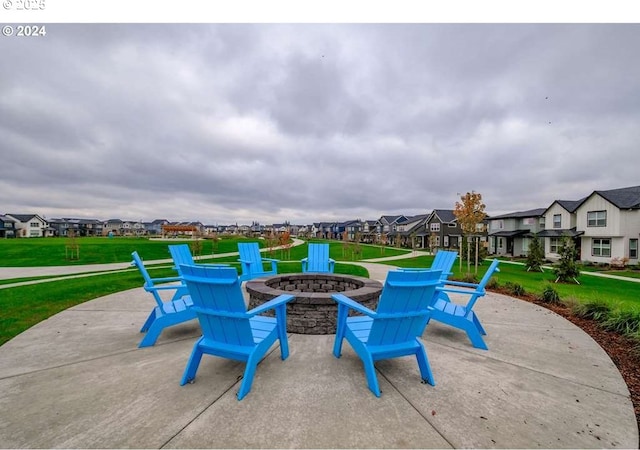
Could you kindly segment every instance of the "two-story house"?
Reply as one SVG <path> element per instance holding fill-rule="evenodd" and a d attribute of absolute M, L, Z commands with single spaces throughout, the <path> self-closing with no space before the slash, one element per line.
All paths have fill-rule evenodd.
<path fill-rule="evenodd" d="M 395 226 L 395 230 L 389 233 L 390 242 L 394 244 L 391 245 L 397 245 L 397 240 L 400 239 L 400 246 L 411 248 L 425 248 L 427 232 L 425 226 L 426 221 L 429 216 L 427 213 L 422 215 L 419 215 L 407 217 L 403 220 L 396 222 Z"/>
<path fill-rule="evenodd" d="M 488 219 L 489 227 L 489 253 L 498 255 L 527 256 L 532 236 L 545 228 L 545 212 L 547 208 L 538 208 L 533 210 L 515 212 L 501 215 L 493 216 Z"/>
<path fill-rule="evenodd" d="M 453 210 L 449 209 L 434 209 L 426 221 L 426 231 L 428 232 L 427 245 L 430 249 L 432 246 L 436 249 L 458 250 L 462 241 L 462 231 Z M 486 232 L 478 232 L 486 237 Z"/>
<path fill-rule="evenodd" d="M 16 233 L 15 220 L 5 215 L 0 215 L 0 238 L 12 238 L 16 237 Z"/>
<path fill-rule="evenodd" d="M 581 236 L 585 232 L 577 230 L 576 223 L 576 210 L 585 199 L 579 200 L 556 200 L 548 207 L 544 214 L 544 229 L 537 234 L 542 241 L 546 260 L 556 260 L 560 258 L 559 251 L 565 236 L 573 239 L 577 249 L 581 248 Z"/>
<path fill-rule="evenodd" d="M 627 259 L 629 264 L 638 264 L 638 241 L 640 237 L 640 186 L 631 187 L 609 190 L 599 190 L 595 191 L 582 201 L 576 210 L 576 229 L 584 232 L 581 239 L 580 259 L 587 261 L 610 263 L 612 258 Z"/>
<path fill-rule="evenodd" d="M 15 221 L 15 232 L 17 237 L 43 237 L 47 235 L 48 222 L 45 219 L 36 214 L 15 214 L 7 213 L 6 216 L 7 216 Z"/>

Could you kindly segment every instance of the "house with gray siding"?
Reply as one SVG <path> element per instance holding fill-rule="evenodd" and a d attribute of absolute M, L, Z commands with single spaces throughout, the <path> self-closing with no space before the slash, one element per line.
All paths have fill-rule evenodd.
<path fill-rule="evenodd" d="M 489 253 L 499 255 L 524 256 L 528 255 L 528 249 L 533 235 L 542 231 L 545 227 L 545 213 L 548 208 L 539 208 L 530 210 L 515 212 L 501 215 L 493 216 L 488 219 L 488 223 Z"/>

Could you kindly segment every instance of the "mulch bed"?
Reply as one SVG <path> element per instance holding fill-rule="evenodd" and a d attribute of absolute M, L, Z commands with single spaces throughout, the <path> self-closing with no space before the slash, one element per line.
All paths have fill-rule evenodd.
<path fill-rule="evenodd" d="M 637 423 L 640 430 L 640 353 L 638 344 L 633 340 L 618 333 L 606 330 L 599 325 L 596 321 L 575 316 L 567 306 L 541 302 L 535 295 L 524 295 L 515 297 L 546 308 L 562 316 L 579 327 L 592 337 L 606 352 L 617 367 L 628 387 L 635 412 Z M 513 294 L 505 290 L 497 289 L 497 292 L 514 297 Z"/>

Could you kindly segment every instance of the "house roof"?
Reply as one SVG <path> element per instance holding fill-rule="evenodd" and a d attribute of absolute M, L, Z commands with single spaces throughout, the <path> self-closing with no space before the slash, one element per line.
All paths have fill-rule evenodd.
<path fill-rule="evenodd" d="M 432 214 L 437 216 L 440 220 L 440 221 L 444 223 L 448 223 L 456 221 L 457 219 L 455 215 L 453 210 L 445 209 L 434 209 Z"/>
<path fill-rule="evenodd" d="M 575 212 L 578 207 L 586 200 L 586 197 L 583 198 L 579 200 L 557 200 L 556 202 L 566 210 L 571 213 Z"/>
<path fill-rule="evenodd" d="M 560 237 L 564 236 L 575 237 L 583 235 L 585 231 L 576 231 L 575 227 L 571 229 L 546 229 L 542 231 L 537 234 L 538 237 Z"/>
<path fill-rule="evenodd" d="M 520 211 L 506 214 L 494 216 L 491 217 L 491 220 L 496 219 L 517 218 L 538 217 L 543 215 L 548 208 L 537 208 L 530 210 L 524 211 Z"/>
<path fill-rule="evenodd" d="M 602 190 L 595 190 L 592 194 L 597 194 L 604 198 L 616 206 L 621 209 L 640 209 L 640 186 L 636 186 L 632 187 L 622 188 L 604 191 Z"/>
<path fill-rule="evenodd" d="M 523 236 L 531 233 L 530 230 L 514 230 L 510 231 L 500 231 L 492 233 L 489 233 L 489 236 L 502 237 L 514 237 Z"/>
<path fill-rule="evenodd" d="M 40 217 L 36 214 L 16 214 L 8 213 L 6 214 L 10 216 L 21 222 L 25 223 L 31 220 L 31 219 L 35 217 Z"/>

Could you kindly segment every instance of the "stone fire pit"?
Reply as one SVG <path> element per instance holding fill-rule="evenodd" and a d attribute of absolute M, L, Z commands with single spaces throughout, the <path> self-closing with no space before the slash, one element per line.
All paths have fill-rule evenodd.
<path fill-rule="evenodd" d="M 282 294 L 290 294 L 295 296 L 295 300 L 287 304 L 287 331 L 300 334 L 332 334 L 336 333 L 337 303 L 330 298 L 332 293 L 339 292 L 375 311 L 382 288 L 382 284 L 377 281 L 361 277 L 328 273 L 303 273 L 301 274 L 289 274 L 251 280 L 246 283 L 246 288 L 250 298 L 249 309 L 256 307 Z M 275 313 L 270 311 L 271 316 Z"/>

